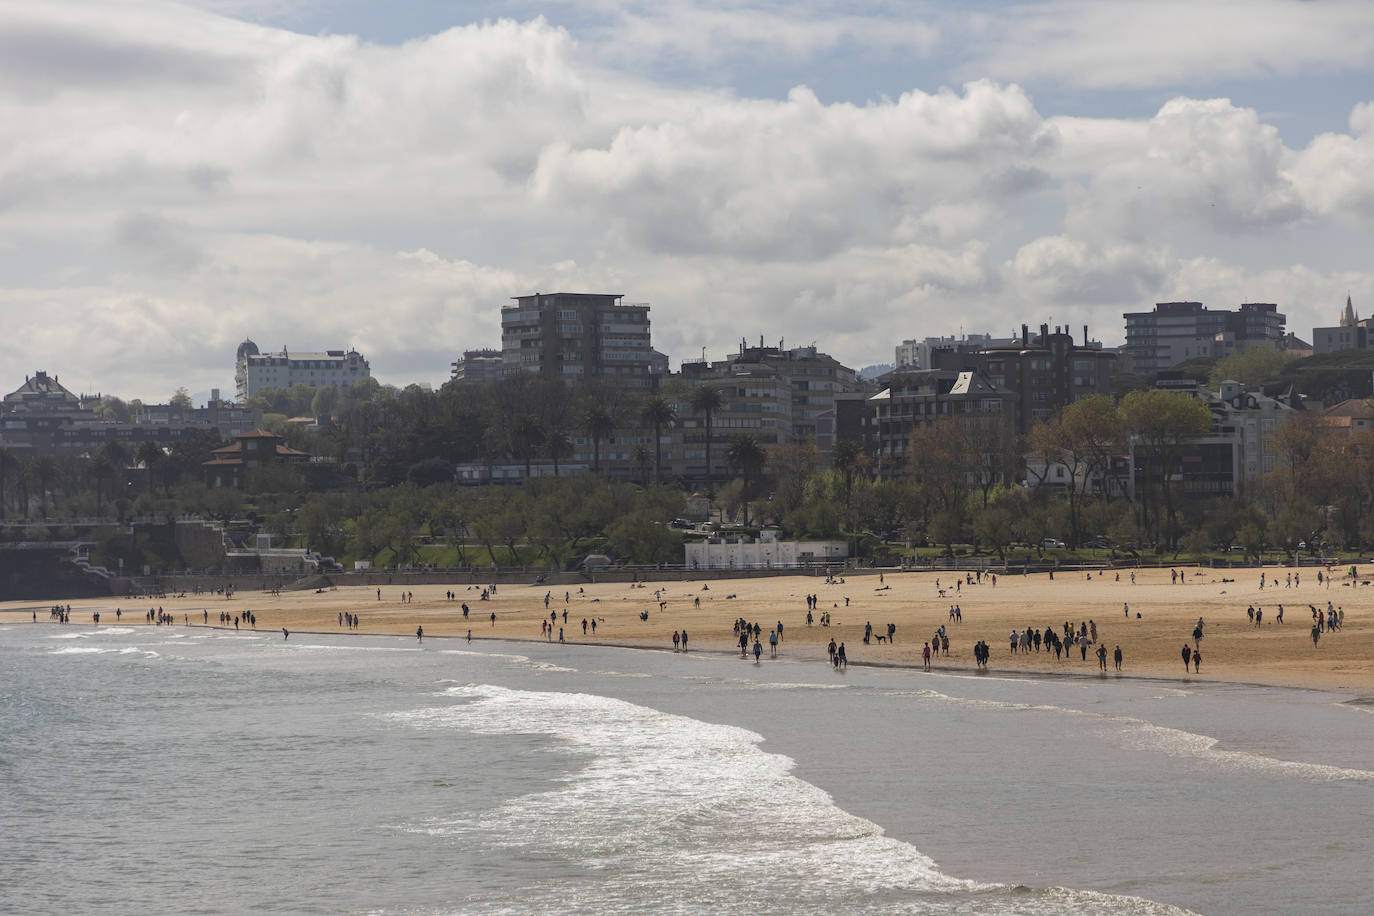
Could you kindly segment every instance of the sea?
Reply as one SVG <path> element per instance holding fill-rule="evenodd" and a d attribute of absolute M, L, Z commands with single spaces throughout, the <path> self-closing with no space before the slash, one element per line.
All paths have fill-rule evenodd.
<path fill-rule="evenodd" d="M 838 672 L 811 651 L 782 646 L 778 658 L 505 641 L 228 631 L 198 627 L 58 625 L 45 621 L 0 626 L 0 912 L 25 914 L 186 913 L 522 914 L 527 913 L 972 914 L 1371 913 L 1368 869 L 1374 842 L 1374 702 L 1342 694 L 1186 679 L 999 676 L 853 666 Z"/>

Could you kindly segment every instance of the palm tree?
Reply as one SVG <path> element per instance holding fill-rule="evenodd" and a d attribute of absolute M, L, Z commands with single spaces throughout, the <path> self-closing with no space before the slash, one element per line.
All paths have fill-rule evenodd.
<path fill-rule="evenodd" d="M 601 407 L 592 407 L 587 413 L 584 419 L 584 425 L 587 433 L 593 444 L 594 452 L 594 470 L 599 476 L 601 472 L 600 451 L 600 442 L 613 436 L 616 428 L 616 423 L 612 413 Z"/>
<path fill-rule="evenodd" d="M 703 415 L 705 420 L 706 442 L 705 456 L 706 460 L 706 486 L 709 496 L 713 486 L 713 479 L 711 458 L 713 417 L 716 412 L 725 406 L 725 397 L 721 388 L 704 385 L 693 389 L 690 401 L 692 411 Z"/>
<path fill-rule="evenodd" d="M 135 454 L 135 460 L 139 463 L 143 464 L 147 472 L 148 480 L 148 489 L 150 493 L 154 491 L 155 468 L 160 468 L 166 456 L 161 447 L 151 440 L 146 440 L 138 448 Z M 164 488 L 168 482 L 164 480 Z"/>
<path fill-rule="evenodd" d="M 635 446 L 633 453 L 633 457 L 640 470 L 640 475 L 641 485 L 647 488 L 648 484 L 648 468 L 652 457 L 647 447 L 641 444 Z"/>
<path fill-rule="evenodd" d="M 534 453 L 545 442 L 545 433 L 542 427 L 532 418 L 524 418 L 519 420 L 511 435 L 512 443 L 515 453 L 523 460 L 525 473 L 524 480 L 529 480 L 531 476 L 531 463 Z"/>
<path fill-rule="evenodd" d="M 41 514 L 45 520 L 48 514 L 48 508 L 47 499 L 52 480 L 57 474 L 58 470 L 56 458 L 51 455 L 41 455 L 34 458 L 30 466 L 29 471 L 39 490 Z"/>
<path fill-rule="evenodd" d="M 5 518 L 5 496 L 10 477 L 18 466 L 18 460 L 13 451 L 7 447 L 0 446 L 0 519 Z"/>
<path fill-rule="evenodd" d="M 559 477 L 560 459 L 568 457 L 573 452 L 573 444 L 567 433 L 561 430 L 557 430 L 548 435 L 546 446 L 553 462 L 555 478 Z"/>
<path fill-rule="evenodd" d="M 654 477 L 656 483 L 661 483 L 661 444 L 662 432 L 665 427 L 671 427 L 678 419 L 670 402 L 657 394 L 645 400 L 641 409 L 641 421 L 652 426 L 654 430 Z"/>
<path fill-rule="evenodd" d="M 765 461 L 765 452 L 756 437 L 749 435 L 741 434 L 732 437 L 727 450 L 727 460 L 731 467 L 738 471 L 743 479 L 742 493 L 744 509 L 744 518 L 743 523 L 746 528 L 749 524 L 748 514 L 751 477 L 761 471 Z"/>

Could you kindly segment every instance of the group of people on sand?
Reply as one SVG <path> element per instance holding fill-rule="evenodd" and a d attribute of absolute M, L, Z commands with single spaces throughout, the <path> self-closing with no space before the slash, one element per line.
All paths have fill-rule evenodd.
<path fill-rule="evenodd" d="M 1315 648 L 1323 634 L 1336 631 L 1342 628 L 1344 619 L 1343 607 L 1333 607 L 1332 603 L 1328 600 L 1326 611 L 1309 604 L 1312 615 L 1313 623 L 1311 630 L 1311 637 Z"/>
<path fill-rule="evenodd" d="M 847 669 L 847 658 L 844 643 L 840 642 L 837 647 L 836 640 L 832 637 L 828 645 L 828 651 L 831 665 L 835 670 Z"/>
<path fill-rule="evenodd" d="M 339 625 L 348 629 L 355 630 L 359 627 L 359 619 L 358 615 L 348 612 L 340 612 L 338 621 Z"/>

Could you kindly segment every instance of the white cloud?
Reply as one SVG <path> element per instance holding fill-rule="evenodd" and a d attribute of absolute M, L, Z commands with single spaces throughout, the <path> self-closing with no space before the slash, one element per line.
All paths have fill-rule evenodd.
<path fill-rule="evenodd" d="M 1009 4 L 990 17 L 969 17 L 970 28 L 981 27 L 984 50 L 967 65 L 968 72 L 1019 81 L 1047 80 L 1071 86 L 1101 88 L 1176 86 L 1206 81 L 1298 74 L 1314 70 L 1367 70 L 1374 62 L 1374 6 L 1362 0 L 1214 0 L 1200 3 L 1190 0 L 1103 3 L 1092 0 L 1046 0 L 1042 2 Z"/>
<path fill-rule="evenodd" d="M 0 275 L 1 359 L 13 375 L 41 368 L 128 396 L 161 397 L 178 387 L 228 386 L 234 347 L 246 335 L 269 347 L 357 346 L 387 382 L 442 381 L 458 351 L 499 341 L 499 309 L 512 295 L 559 289 L 616 291 L 653 304 L 655 344 L 677 359 L 733 348 L 741 336 L 816 343 L 854 365 L 884 360 L 900 338 L 1057 321 L 1088 323 L 1109 342 L 1120 338 L 1120 312 L 1170 298 L 1279 301 L 1296 319 L 1312 304 L 1374 287 L 1362 258 L 1374 211 L 1374 103 L 1355 107 L 1348 123 L 1295 150 L 1256 111 L 1221 100 L 1173 99 L 1148 119 L 1046 117 L 1019 85 L 975 79 L 958 90 L 912 91 L 865 104 L 825 103 L 804 86 L 779 99 L 649 82 L 598 65 L 580 37 L 541 19 L 460 26 L 395 46 L 342 35 L 305 36 L 156 2 L 0 3 L 0 36 L 26 35 L 28 55 L 0 59 Z M 825 46 L 810 24 L 849 15 L 824 6 L 801 11 L 797 33 L 777 36 L 807 54 Z M 753 42 L 785 8 L 765 6 L 758 29 L 709 25 Z M 1245 257 L 1240 239 L 1283 254 L 1277 262 Z M 1317 232 L 1324 264 L 1303 268 Z M 881 42 L 854 26 L 845 41 Z M 1343 261 L 1328 239 L 1352 243 Z M 717 3 L 720 17 L 750 12 Z"/>

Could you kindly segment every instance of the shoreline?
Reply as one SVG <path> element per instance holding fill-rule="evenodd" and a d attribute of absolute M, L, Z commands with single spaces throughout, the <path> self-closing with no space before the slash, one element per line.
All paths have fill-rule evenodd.
<path fill-rule="evenodd" d="M 1211 578 L 1210 571 L 1181 567 L 1188 585 L 1171 584 L 1169 569 L 1137 570 L 1135 584 L 1098 573 L 1018 575 L 955 588 L 950 573 L 883 571 L 829 584 L 810 576 L 633 583 L 587 583 L 578 591 L 533 584 L 500 586 L 483 601 L 480 586 L 462 584 L 416 586 L 409 601 L 399 587 L 344 587 L 323 591 L 245 592 L 148 600 L 105 597 L 70 601 L 72 626 L 90 627 L 92 612 L 101 612 L 101 626 L 154 626 L 144 615 L 161 608 L 182 628 L 190 614 L 215 616 L 192 626 L 232 630 L 219 624 L 218 614 L 253 612 L 264 635 L 286 628 L 301 635 L 391 635 L 413 638 L 418 626 L 434 638 L 487 640 L 556 643 L 538 635 L 552 613 L 568 644 L 672 651 L 671 633 L 687 630 L 692 651 L 738 655 L 731 625 L 739 617 L 762 624 L 765 658 L 774 621 L 786 625 L 779 651 L 796 660 L 826 664 L 828 639 L 845 643 L 850 665 L 921 672 L 920 646 L 942 624 L 951 639 L 950 656 L 932 657 L 932 672 L 981 677 L 972 657 L 972 643 L 984 639 L 993 650 L 987 677 L 1140 678 L 1167 684 L 1207 683 L 1304 688 L 1374 695 L 1374 587 L 1308 583 L 1287 588 L 1271 569 L 1226 570 L 1227 583 Z M 1091 646 L 1087 659 L 1009 651 L 1010 629 L 1061 629 L 1064 621 L 1094 621 L 1110 656 L 1117 644 L 1124 652 L 1124 672 L 1100 672 Z M 1342 630 L 1322 635 L 1315 650 L 1311 642 L 1308 605 L 1329 601 L 1347 614 Z M 1201 673 L 1178 674 L 1179 648 L 1199 616 L 1206 619 Z M 0 624 L 48 623 L 52 605 L 28 600 L 0 603 Z M 896 626 L 894 643 L 861 643 L 866 622 L 879 634 L 889 622 Z M 817 594 L 816 624 L 806 627 L 806 595 Z M 1260 605 L 1267 619 L 1259 627 L 1248 622 L 1246 607 Z M 336 625 L 344 613 L 360 616 L 358 630 Z M 959 605 L 963 622 L 948 621 L 948 606 Z M 1274 623 L 1273 606 L 1285 605 L 1285 624 Z M 597 622 L 596 635 L 579 630 L 583 619 Z M 834 618 L 831 627 L 819 625 L 823 612 Z M 119 621 L 112 619 L 115 606 L 128 611 Z M 472 613 L 466 621 L 460 614 L 465 601 Z M 1262 572 L 1269 587 L 1257 587 Z"/>

